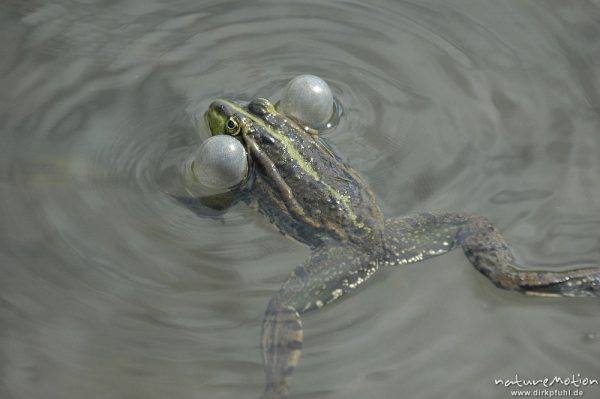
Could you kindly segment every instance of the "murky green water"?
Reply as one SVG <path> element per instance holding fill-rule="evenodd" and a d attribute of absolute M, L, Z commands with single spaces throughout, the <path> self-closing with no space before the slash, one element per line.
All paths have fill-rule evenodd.
<path fill-rule="evenodd" d="M 314 1 L 11 1 L 0 6 L 0 397 L 14 399 L 257 398 L 263 387 L 258 336 L 265 305 L 292 268 L 308 256 L 308 249 L 276 233 L 266 221 L 241 204 L 218 219 L 198 217 L 165 194 L 179 183 L 171 177 L 179 161 L 207 135 L 196 130 L 196 116 L 216 97 L 274 96 L 291 77 L 308 72 L 326 78 L 345 110 L 344 119 L 326 138 L 369 180 L 387 217 L 435 209 L 481 213 L 498 223 L 524 264 L 549 267 L 598 265 L 600 253 L 600 3 L 582 1 L 338 1 L 325 4 Z M 305 351 L 292 383 L 294 398 L 510 398 L 510 389 L 494 385 L 494 379 L 518 376 L 535 379 L 575 374 L 600 379 L 600 302 L 591 300 L 529 298 L 496 290 L 458 252 L 423 263 L 382 273 L 358 293 L 323 310 L 305 316 Z M 600 396 L 599 386 L 583 388 L 588 398 Z"/>

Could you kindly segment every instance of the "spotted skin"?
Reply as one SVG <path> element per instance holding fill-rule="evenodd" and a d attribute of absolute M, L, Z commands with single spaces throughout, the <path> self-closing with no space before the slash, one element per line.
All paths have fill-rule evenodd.
<path fill-rule="evenodd" d="M 245 106 L 226 100 L 216 100 L 205 114 L 212 135 L 229 134 L 239 139 L 245 146 L 251 162 L 252 178 L 240 191 L 248 202 L 267 217 L 283 233 L 309 246 L 313 250 L 310 258 L 294 270 L 268 304 L 262 327 L 261 342 L 266 379 L 263 399 L 283 399 L 289 395 L 289 378 L 299 361 L 303 339 L 301 314 L 323 307 L 347 294 L 364 283 L 383 266 L 398 266 L 422 261 L 448 252 L 460 246 L 471 264 L 499 288 L 539 296 L 600 297 L 600 268 L 587 268 L 564 271 L 536 271 L 523 269 L 516 261 L 506 242 L 492 223 L 481 216 L 458 213 L 425 213 L 384 221 L 374 196 L 365 181 L 310 130 L 306 130 L 292 120 L 278 113 L 268 100 L 257 99 Z"/>
<path fill-rule="evenodd" d="M 594 267 L 555 272 L 526 270 L 516 261 L 508 245 L 495 226 L 488 220 L 480 216 L 460 213 L 424 213 L 409 217 L 387 220 L 385 226 L 387 256 L 382 264 L 392 266 L 418 262 L 447 252 L 461 245 L 467 258 L 476 269 L 491 280 L 499 288 L 516 291 L 529 295 L 538 296 L 600 297 L 600 268 Z"/>

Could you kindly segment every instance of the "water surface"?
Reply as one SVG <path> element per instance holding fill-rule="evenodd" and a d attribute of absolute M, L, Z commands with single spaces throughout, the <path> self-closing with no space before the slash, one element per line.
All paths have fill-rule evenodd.
<path fill-rule="evenodd" d="M 215 97 L 272 97 L 295 75 L 310 73 L 326 78 L 345 111 L 339 126 L 324 136 L 371 184 L 387 217 L 435 209 L 481 213 L 497 223 L 525 265 L 554 267 L 598 265 L 600 248 L 600 3 L 589 1 L 371 1 L 337 1 L 324 4 L 314 1 L 15 1 L 0 4 L 0 356 L 0 398 L 74 398 L 256 398 L 262 390 L 259 338 L 263 309 L 289 272 L 309 255 L 306 248 L 278 234 L 263 218 L 241 204 L 218 218 L 199 217 L 166 194 L 181 185 L 174 173 L 179 164 L 208 134 L 197 117 Z M 496 378 L 540 378 L 575 374 L 600 379 L 600 304 L 595 300 L 530 298 L 497 290 L 457 252 L 424 263 L 383 272 L 358 293 L 319 312 L 305 315 L 305 351 L 293 380 L 293 398 L 509 398 L 509 390 L 493 385 Z M 586 398 L 600 395 L 598 386 L 585 389 Z"/>

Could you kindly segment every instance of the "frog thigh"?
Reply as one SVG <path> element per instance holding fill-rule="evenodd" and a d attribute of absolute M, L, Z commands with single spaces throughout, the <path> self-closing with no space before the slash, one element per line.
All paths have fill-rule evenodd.
<path fill-rule="evenodd" d="M 353 246 L 324 245 L 315 249 L 308 260 L 303 264 L 292 271 L 279 291 L 272 300 L 283 303 L 295 309 L 300 313 L 320 308 L 343 296 L 364 282 L 377 271 L 380 258 L 379 254 L 366 252 Z"/>
<path fill-rule="evenodd" d="M 401 265 L 418 262 L 429 258 L 449 252 L 457 246 L 457 236 L 466 219 L 462 214 L 447 214 L 441 215 L 430 213 L 423 213 L 416 215 L 386 220 L 384 233 L 385 237 L 386 256 L 383 264 L 391 266 Z"/>
<path fill-rule="evenodd" d="M 377 256 L 364 253 L 351 247 L 337 246 L 323 246 L 316 249 L 308 260 L 292 272 L 277 294 L 273 296 L 267 308 L 263 324 L 261 342 L 266 378 L 266 384 L 263 398 L 285 398 L 288 391 L 288 379 L 298 363 L 302 346 L 303 334 L 299 313 L 320 308 L 337 299 L 359 285 L 371 276 L 377 269 L 378 263 Z"/>

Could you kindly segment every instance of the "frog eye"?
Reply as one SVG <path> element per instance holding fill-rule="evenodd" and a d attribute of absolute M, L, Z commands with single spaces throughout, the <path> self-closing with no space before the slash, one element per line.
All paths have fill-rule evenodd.
<path fill-rule="evenodd" d="M 249 111 L 258 116 L 263 116 L 269 113 L 274 113 L 275 109 L 271 103 L 266 99 L 262 98 L 258 98 L 251 101 L 248 106 Z"/>
<path fill-rule="evenodd" d="M 226 132 L 231 135 L 235 135 L 239 134 L 240 130 L 240 126 L 239 123 L 235 117 L 231 117 L 227 120 L 226 125 Z"/>

